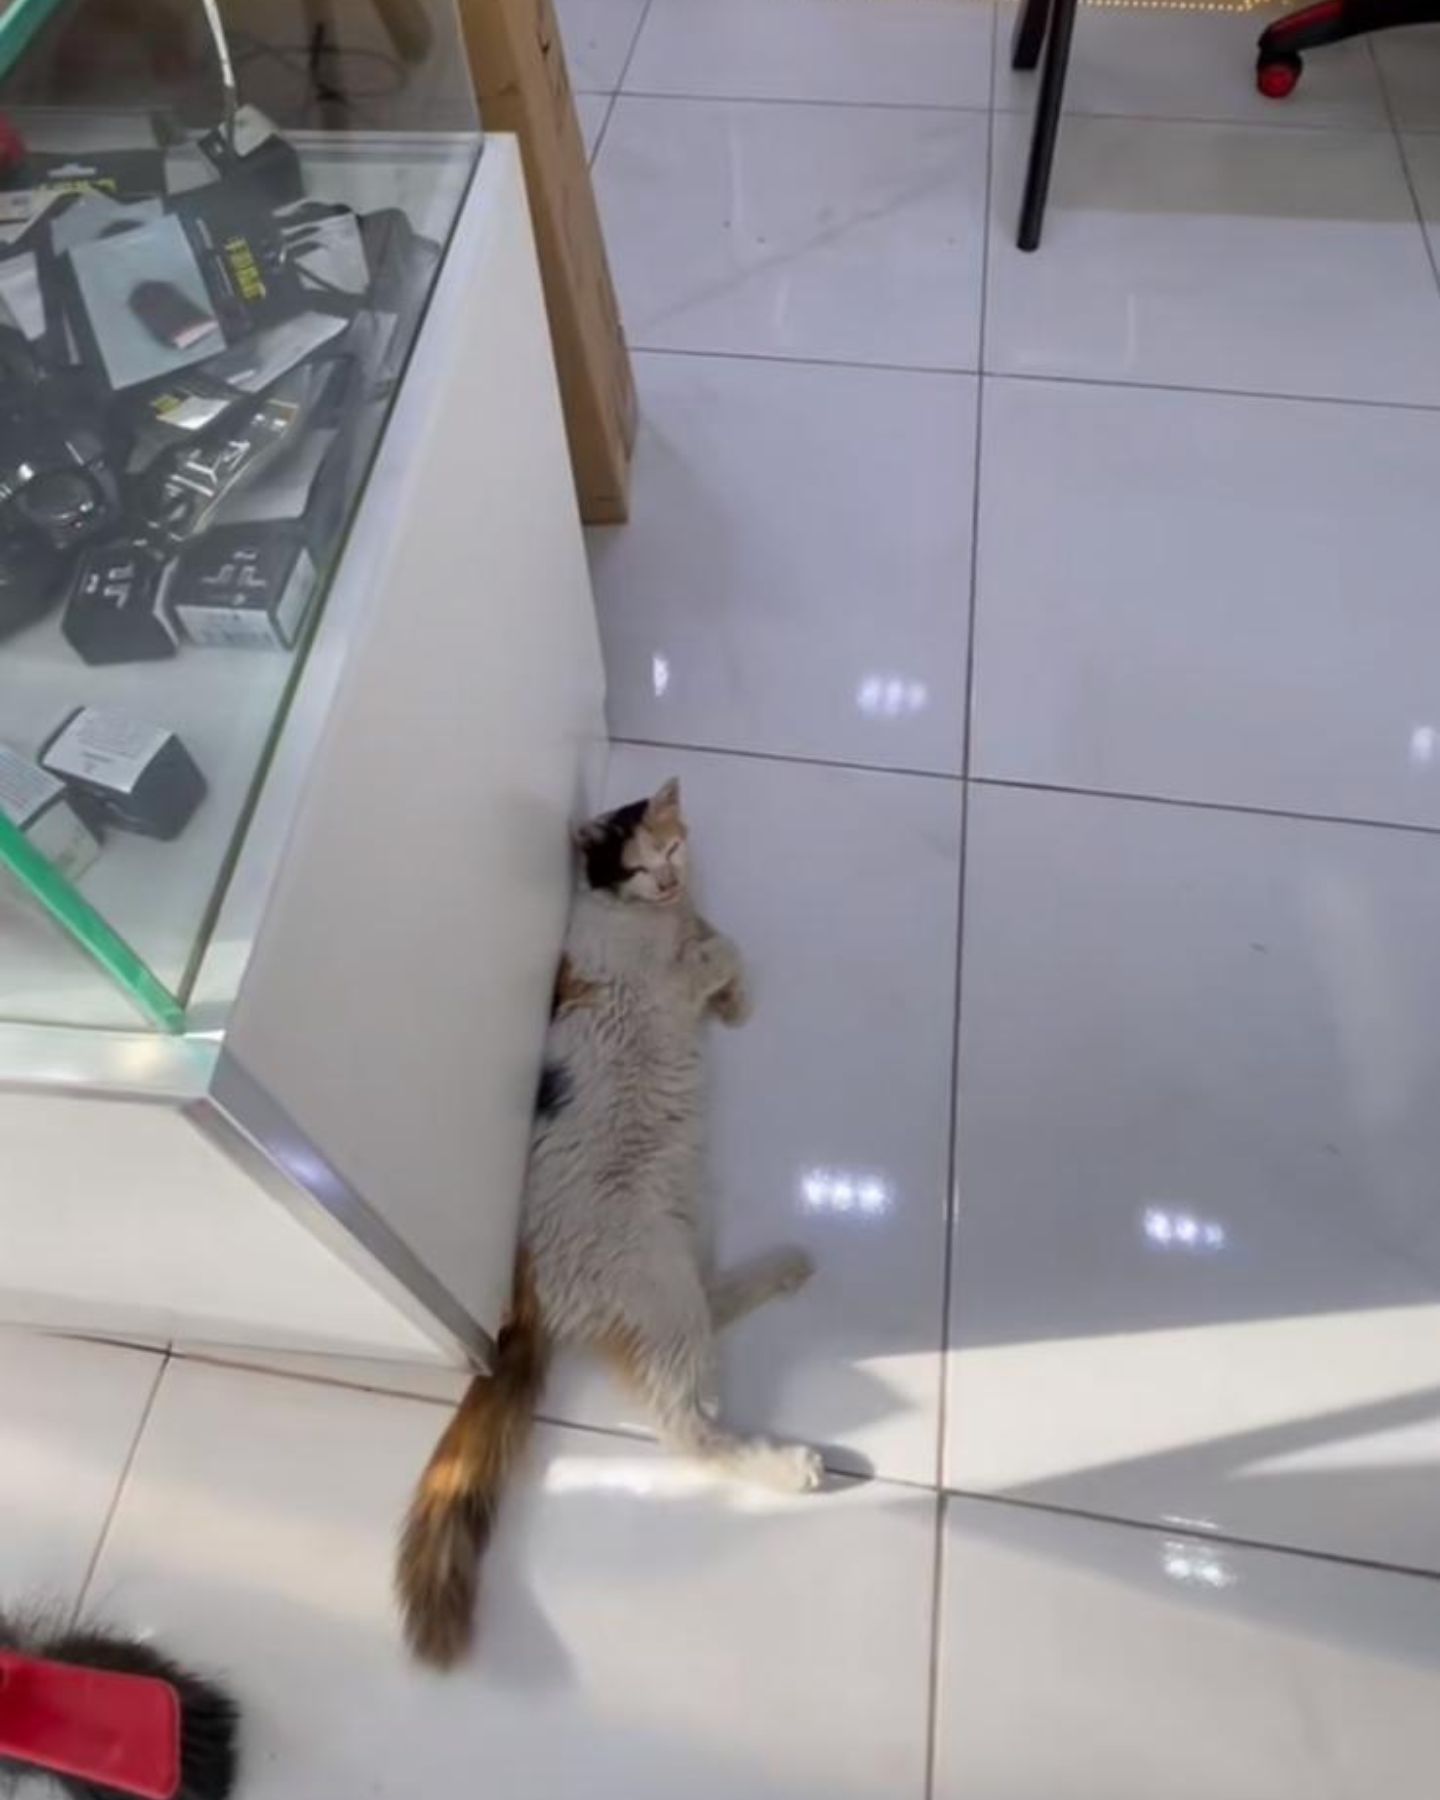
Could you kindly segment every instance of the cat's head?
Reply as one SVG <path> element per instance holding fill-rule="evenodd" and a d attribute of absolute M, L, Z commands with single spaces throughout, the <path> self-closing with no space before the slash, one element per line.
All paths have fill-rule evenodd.
<path fill-rule="evenodd" d="M 666 905 L 679 900 L 686 891 L 688 876 L 687 829 L 680 811 L 679 781 L 673 778 L 665 782 L 652 797 L 622 806 L 581 825 L 575 833 L 585 877 L 590 889 L 606 892 L 622 900 Z"/>

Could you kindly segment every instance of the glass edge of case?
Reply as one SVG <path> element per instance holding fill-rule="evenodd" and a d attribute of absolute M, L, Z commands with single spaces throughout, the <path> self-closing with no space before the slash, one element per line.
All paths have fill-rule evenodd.
<path fill-rule="evenodd" d="M 22 830 L 0 815 L 0 863 L 93 963 L 116 982 L 149 1023 L 167 1033 L 180 1033 L 185 1027 L 184 1009 L 118 933 L 45 856 L 28 842 Z"/>
<path fill-rule="evenodd" d="M 11 0 L 0 16 L 0 78 L 10 73 L 37 32 L 61 6 L 63 0 Z"/>

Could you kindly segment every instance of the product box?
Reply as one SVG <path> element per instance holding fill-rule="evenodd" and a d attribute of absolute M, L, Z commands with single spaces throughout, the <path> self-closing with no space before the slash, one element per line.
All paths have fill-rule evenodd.
<path fill-rule="evenodd" d="M 88 868 L 100 849 L 99 841 L 71 807 L 64 782 L 6 745 L 0 745 L 0 814 L 21 831 L 34 848 L 68 879 L 75 880 Z"/>
<path fill-rule="evenodd" d="M 581 515 L 587 523 L 621 523 L 628 515 L 629 461 L 636 427 L 637 397 L 552 0 L 459 0 L 474 82 L 486 129 L 514 133 L 520 143 Z"/>
<path fill-rule="evenodd" d="M 164 607 L 164 563 L 141 542 L 123 542 L 92 546 L 82 553 L 71 575 L 61 633 L 85 662 L 93 665 L 158 660 L 175 655 L 177 639 Z"/>
<path fill-rule="evenodd" d="M 41 768 L 67 782 L 84 810 L 95 809 L 108 825 L 167 841 L 179 835 L 208 791 L 204 777 L 175 732 L 107 708 L 82 705 L 69 714 L 40 750 Z"/>
<path fill-rule="evenodd" d="M 302 528 L 268 523 L 248 523 L 213 527 L 184 549 L 173 572 L 168 598 L 172 616 L 188 642 L 193 645 L 290 649 L 295 645 L 315 595 L 318 576 Z"/>

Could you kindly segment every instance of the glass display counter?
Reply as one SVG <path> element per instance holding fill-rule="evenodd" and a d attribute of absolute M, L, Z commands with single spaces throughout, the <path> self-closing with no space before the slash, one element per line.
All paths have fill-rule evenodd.
<path fill-rule="evenodd" d="M 480 136 L 454 16 L 435 0 L 76 0 L 28 4 L 24 50 L 0 80 L 0 1222 L 0 1322 L 258 1352 L 482 1364 L 507 1305 L 534 1094 L 573 878 L 569 828 L 603 761 L 603 684 L 588 573 L 517 140 Z"/>
<path fill-rule="evenodd" d="M 205 966 L 267 759 L 325 605 L 331 578 L 481 151 L 478 121 L 452 13 L 410 0 L 331 6 L 305 0 L 12 1 L 0 22 L 0 486 L 0 1020 L 176 1032 L 194 1024 L 197 992 L 214 1027 L 244 968 L 244 944 L 225 943 L 223 974 Z"/>

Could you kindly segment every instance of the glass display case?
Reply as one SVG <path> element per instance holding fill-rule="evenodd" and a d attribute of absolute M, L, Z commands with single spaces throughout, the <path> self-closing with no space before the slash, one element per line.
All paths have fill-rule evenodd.
<path fill-rule="evenodd" d="M 411 351 L 479 160 L 482 143 L 464 55 L 450 7 L 407 0 L 11 0 L 0 16 L 0 1022 L 177 1034 L 222 1025 L 245 968 L 251 922 L 226 899 L 254 806 Z"/>

